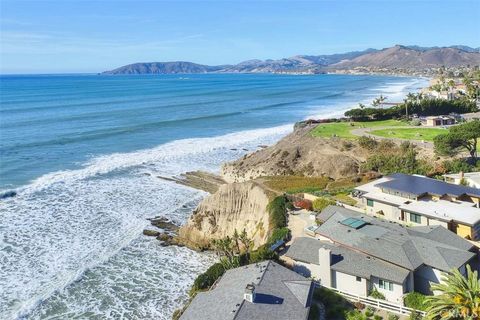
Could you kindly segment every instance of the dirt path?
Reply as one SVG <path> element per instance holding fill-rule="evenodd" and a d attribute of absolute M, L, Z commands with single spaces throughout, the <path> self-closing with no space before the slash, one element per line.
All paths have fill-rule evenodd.
<path fill-rule="evenodd" d="M 390 127 L 386 126 L 386 127 L 364 128 L 360 128 L 354 129 L 350 131 L 353 135 L 360 136 L 365 136 L 376 139 L 383 139 L 390 140 L 398 142 L 403 142 L 407 141 L 412 143 L 419 147 L 420 147 L 433 150 L 434 146 L 432 142 L 415 140 L 396 138 L 384 137 L 371 134 L 370 132 L 377 130 L 392 129 L 392 130 L 404 128 L 413 128 L 411 127 L 406 127 L 408 126 L 402 127 Z"/>

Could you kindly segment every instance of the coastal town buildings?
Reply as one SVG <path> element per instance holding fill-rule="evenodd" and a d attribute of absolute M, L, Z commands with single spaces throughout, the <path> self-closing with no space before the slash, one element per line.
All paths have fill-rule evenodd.
<path fill-rule="evenodd" d="M 434 226 L 439 225 L 455 233 L 461 237 L 472 240 L 478 240 L 480 236 L 480 190 L 475 188 L 447 183 L 439 180 L 417 175 L 409 175 L 397 173 L 382 178 L 355 188 L 353 194 L 359 198 L 366 214 L 382 218 L 391 221 L 412 226 Z"/>
<path fill-rule="evenodd" d="M 319 281 L 321 285 L 361 296 L 367 296 L 374 290 L 383 294 L 388 301 L 402 303 L 404 294 L 414 291 L 431 295 L 430 282 L 439 283 L 441 273 L 457 269 L 464 275 L 466 274 L 466 264 L 471 265 L 475 271 L 478 267 L 478 256 L 476 246 L 440 226 L 422 226 L 410 227 L 363 214 L 343 207 L 329 206 L 316 218 L 323 223 L 315 230 L 315 237 L 300 237 L 295 240 L 285 255 L 293 261 L 293 269 L 306 277 L 311 277 Z"/>
<path fill-rule="evenodd" d="M 475 188 L 480 188 L 480 172 L 470 172 L 466 173 L 460 172 L 461 173 L 451 174 L 447 174 L 443 175 L 445 183 L 446 182 L 451 183 L 459 185 L 464 185 Z"/>
<path fill-rule="evenodd" d="M 282 320 L 299 319 L 307 319 L 310 311 L 314 286 L 312 281 L 272 261 L 265 261 L 260 263 L 256 263 L 229 270 L 225 273 L 209 291 L 198 293 L 179 319 L 184 320 L 209 319 L 213 320 L 244 319 L 278 319 Z"/>
<path fill-rule="evenodd" d="M 439 126 L 443 126 L 452 125 L 456 123 L 456 121 L 455 117 L 451 116 L 430 116 L 425 118 L 425 125 L 428 126 L 432 127 Z"/>

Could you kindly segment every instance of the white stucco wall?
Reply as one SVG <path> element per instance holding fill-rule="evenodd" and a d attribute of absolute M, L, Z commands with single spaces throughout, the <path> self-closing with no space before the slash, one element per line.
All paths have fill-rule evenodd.
<path fill-rule="evenodd" d="M 387 204 L 382 203 L 374 200 L 373 207 L 368 206 L 367 204 L 367 200 L 365 198 L 364 202 L 366 210 L 366 213 L 373 216 L 378 216 L 383 217 L 388 220 L 398 222 L 399 220 L 400 215 L 400 211 L 397 207 Z M 384 215 L 380 215 L 376 213 L 380 211 L 381 211 L 385 214 Z"/>
<path fill-rule="evenodd" d="M 365 278 L 360 278 L 361 281 L 357 281 L 357 277 L 347 274 L 336 271 L 332 271 L 332 287 L 344 291 L 362 296 L 368 296 L 368 282 Z"/>
<path fill-rule="evenodd" d="M 384 295 L 386 300 L 392 302 L 399 303 L 403 303 L 403 296 L 406 291 L 406 287 L 405 289 L 406 284 L 401 284 L 393 283 L 393 290 L 391 291 L 386 289 L 380 288 L 379 283 L 379 278 L 373 277 L 371 277 L 370 281 L 371 289 L 370 287 L 371 290 L 375 289 Z"/>

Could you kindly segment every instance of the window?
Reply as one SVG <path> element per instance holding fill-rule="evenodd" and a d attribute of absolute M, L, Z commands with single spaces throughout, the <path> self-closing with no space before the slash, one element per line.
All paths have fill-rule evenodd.
<path fill-rule="evenodd" d="M 356 279 L 357 282 L 361 282 L 362 281 L 361 277 L 357 276 Z"/>
<path fill-rule="evenodd" d="M 379 280 L 379 287 L 382 289 L 386 290 L 393 291 L 393 284 L 392 282 L 380 279 Z"/>
<path fill-rule="evenodd" d="M 420 225 L 421 221 L 421 215 L 413 213 L 410 213 L 410 221 L 412 222 L 419 223 Z"/>
<path fill-rule="evenodd" d="M 374 201 L 370 199 L 367 199 L 367 206 L 373 207 L 374 205 Z"/>

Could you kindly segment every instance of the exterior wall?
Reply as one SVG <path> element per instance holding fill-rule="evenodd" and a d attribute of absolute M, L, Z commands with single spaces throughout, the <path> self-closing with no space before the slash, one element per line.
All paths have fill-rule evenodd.
<path fill-rule="evenodd" d="M 414 279 L 415 291 L 419 292 L 423 294 L 432 294 L 430 287 L 430 282 L 440 283 L 441 275 L 441 271 L 425 265 L 421 265 L 414 273 Z"/>
<path fill-rule="evenodd" d="M 393 283 L 393 289 L 392 291 L 381 288 L 380 289 L 379 282 L 380 278 L 372 277 L 370 280 L 371 290 L 375 289 L 384 295 L 387 301 L 399 303 L 403 303 L 403 296 L 406 291 L 406 282 L 405 284 L 401 284 Z"/>
<path fill-rule="evenodd" d="M 365 199 L 361 202 L 366 205 L 365 206 L 366 210 L 366 214 L 374 216 L 384 217 L 386 219 L 392 221 L 399 221 L 401 211 L 396 207 L 388 204 L 383 203 L 373 200 L 373 207 L 368 206 L 367 204 L 367 200 Z M 384 212 L 383 213 L 383 215 L 378 214 L 376 213 L 380 211 Z"/>
<path fill-rule="evenodd" d="M 360 281 L 357 281 L 357 277 L 347 274 L 333 270 L 332 273 L 332 287 L 344 291 L 354 294 L 362 296 L 368 296 L 368 287 L 369 287 L 367 279 L 359 277 Z"/>
<path fill-rule="evenodd" d="M 294 263 L 293 270 L 298 273 L 308 278 L 312 278 L 320 282 L 322 285 L 331 286 L 331 283 L 326 283 L 325 281 L 325 277 L 322 278 L 322 274 L 321 266 L 319 265 L 302 262 L 298 261 L 294 261 Z"/>
<path fill-rule="evenodd" d="M 457 226 L 457 234 L 463 238 L 466 238 L 473 239 L 472 227 L 458 223 Z"/>

